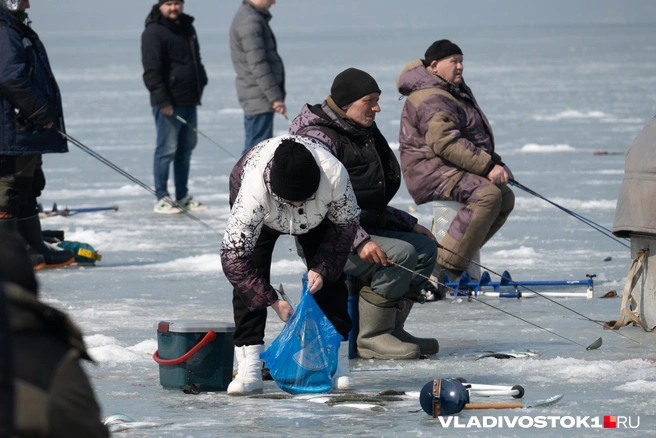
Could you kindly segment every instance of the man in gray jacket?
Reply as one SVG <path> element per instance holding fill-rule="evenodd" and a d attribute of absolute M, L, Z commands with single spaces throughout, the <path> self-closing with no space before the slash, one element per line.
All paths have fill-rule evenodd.
<path fill-rule="evenodd" d="M 277 51 L 276 39 L 268 23 L 272 17 L 269 10 L 276 0 L 244 0 L 233 20 L 230 31 L 230 43 L 232 63 L 237 74 L 236 81 L 237 95 L 244 112 L 245 144 L 244 153 L 253 146 L 266 139 L 273 137 L 273 121 L 274 111 L 286 117 L 285 96 L 285 74 L 282 60 Z"/>

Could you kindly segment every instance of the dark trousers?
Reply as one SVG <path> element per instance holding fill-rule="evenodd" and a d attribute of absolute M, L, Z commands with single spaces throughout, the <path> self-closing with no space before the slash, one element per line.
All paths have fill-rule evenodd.
<path fill-rule="evenodd" d="M 38 214 L 38 204 L 37 200 L 45 186 L 46 182 L 42 169 L 42 155 L 9 156 L 0 154 L 0 217 L 24 219 Z"/>
<path fill-rule="evenodd" d="M 325 278 L 322 289 L 315 293 L 314 297 L 318 305 L 340 334 L 347 340 L 352 324 L 348 311 L 348 294 L 345 282 L 345 276 L 343 275 L 334 282 L 328 282 Z M 234 335 L 234 342 L 236 347 L 264 344 L 264 338 L 267 314 L 267 309 L 249 311 L 239 295 L 233 289 L 233 307 L 236 329 Z M 256 243 L 252 256 L 252 260 L 256 267 L 270 283 L 270 269 L 274 247 L 280 234 L 264 227 Z M 326 221 L 306 234 L 296 236 L 308 261 L 313 259 L 324 237 Z"/>

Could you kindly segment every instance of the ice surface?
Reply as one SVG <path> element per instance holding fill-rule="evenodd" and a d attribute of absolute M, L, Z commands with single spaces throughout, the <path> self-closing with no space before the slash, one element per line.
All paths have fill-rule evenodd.
<path fill-rule="evenodd" d="M 473 383 L 524 386 L 527 400 L 543 399 L 561 393 L 566 395 L 557 405 L 544 408 L 460 413 L 462 421 L 474 415 L 640 415 L 639 436 L 653 436 L 656 430 L 656 400 L 655 335 L 630 326 L 613 333 L 546 299 L 481 299 L 585 346 L 602 336 L 604 346 L 593 352 L 476 302 L 447 300 L 415 306 L 405 327 L 413 334 L 439 338 L 441 352 L 428 360 L 408 361 L 351 360 L 358 390 L 370 394 L 389 388 L 410 392 L 403 402 L 389 402 L 384 413 L 294 400 L 268 400 L 226 397 L 225 393 L 186 394 L 160 387 L 158 367 L 150 356 L 157 348 L 155 325 L 160 320 L 188 319 L 232 321 L 232 289 L 222 273 L 218 252 L 228 214 L 228 175 L 235 160 L 201 137 L 193 156 L 190 185 L 193 196 L 211 207 L 196 216 L 219 232 L 211 232 L 183 215 L 163 217 L 152 214 L 153 196 L 72 145 L 70 154 L 44 156 L 47 186 L 41 198 L 45 208 L 118 205 L 120 210 L 45 219 L 43 229 L 65 229 L 67 238 L 90 243 L 104 256 L 97 267 L 39 271 L 43 300 L 67 311 L 82 328 L 95 365 L 87 366 L 105 416 L 119 412 L 143 422 L 175 423 L 155 429 L 129 431 L 130 437 L 303 436 L 551 436 L 597 436 L 590 429 L 442 429 L 440 423 L 419 410 L 418 392 L 424 384 L 436 378 L 462 377 Z M 594 27 L 533 28 L 452 29 L 439 35 L 456 40 L 466 53 L 465 77 L 487 116 L 493 120 L 498 151 L 523 185 L 610 229 L 623 172 L 624 156 L 593 156 L 589 150 L 625 150 L 654 113 L 656 97 L 651 87 L 656 61 L 644 53 L 653 50 L 654 26 L 615 26 L 613 32 Z M 50 35 L 45 39 L 62 91 L 69 134 L 151 186 L 155 130 L 138 56 L 138 32 L 112 37 L 113 50 L 105 52 L 105 36 Z M 585 274 L 597 274 L 594 299 L 569 298 L 556 301 L 598 322 L 618 318 L 620 299 L 596 299 L 612 288 L 621 292 L 630 263 L 629 251 L 544 201 L 516 189 L 516 207 L 505 226 L 481 253 L 481 263 L 498 272 L 508 269 L 516 280 L 585 279 Z M 436 39 L 435 29 L 407 28 L 395 31 L 346 29 L 341 32 L 291 29 L 279 33 L 278 44 L 287 67 L 288 115 L 292 119 L 303 104 L 323 101 L 337 72 L 352 66 L 371 72 L 383 90 L 377 124 L 392 146 L 398 149 L 398 118 L 403 105 L 393 85 L 404 64 L 420 57 L 427 43 Z M 199 36 L 210 79 L 197 127 L 237 156 L 243 148 L 243 120 L 237 103 L 225 32 L 203 32 Z M 282 283 L 290 297 L 298 303 L 303 266 L 283 238 L 274 255 L 272 284 Z M 487 351 L 539 351 L 539 358 L 474 360 Z M 403 185 L 391 205 L 405 209 L 414 204 Z M 283 325 L 270 311 L 266 342 L 271 342 Z M 422 205 L 415 214 L 423 225 L 430 226 L 432 206 Z M 288 122 L 276 115 L 275 132 L 285 132 Z M 527 145 L 538 145 L 535 153 L 516 153 Z M 627 432 L 606 430 L 603 436 L 627 436 Z M 273 382 L 265 382 L 265 393 L 278 391 Z M 587 50 L 561 50 L 573 46 Z"/>

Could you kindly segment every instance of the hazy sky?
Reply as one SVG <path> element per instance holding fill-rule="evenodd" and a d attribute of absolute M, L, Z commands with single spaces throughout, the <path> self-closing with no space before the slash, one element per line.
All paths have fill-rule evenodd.
<path fill-rule="evenodd" d="M 584 24 L 607 23 L 656 23 L 656 0 L 404 0 L 278 0 L 271 10 L 273 16 L 272 27 L 281 29 L 293 26 L 331 28 L 362 26 L 367 27 L 398 26 L 442 26 L 446 27 L 492 25 Z M 32 7 L 29 12 L 36 32 L 99 31 L 141 31 L 147 14 L 155 0 L 31 0 Z M 184 11 L 196 17 L 196 26 L 200 29 L 227 29 L 241 0 L 186 0 Z"/>

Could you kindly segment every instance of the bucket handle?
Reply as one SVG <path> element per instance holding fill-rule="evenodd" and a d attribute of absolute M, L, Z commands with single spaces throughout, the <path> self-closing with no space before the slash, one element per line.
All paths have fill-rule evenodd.
<path fill-rule="evenodd" d="M 188 360 L 195 354 L 203 347 L 216 339 L 216 331 L 210 330 L 203 338 L 202 340 L 186 353 L 178 358 L 172 359 L 161 359 L 158 355 L 158 350 L 156 350 L 152 357 L 159 365 L 171 366 L 178 365 Z"/>

